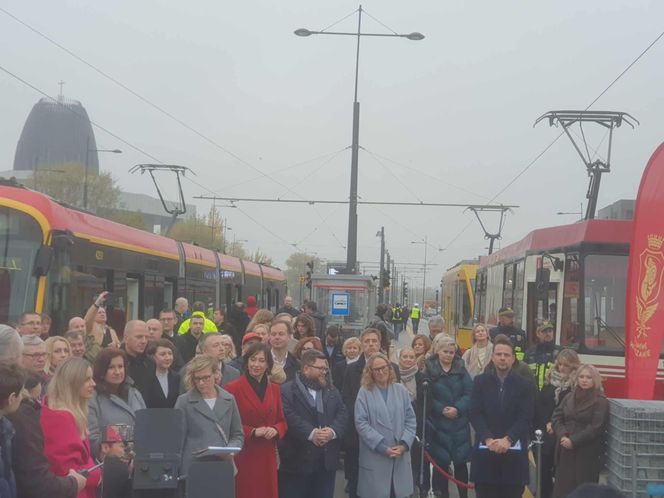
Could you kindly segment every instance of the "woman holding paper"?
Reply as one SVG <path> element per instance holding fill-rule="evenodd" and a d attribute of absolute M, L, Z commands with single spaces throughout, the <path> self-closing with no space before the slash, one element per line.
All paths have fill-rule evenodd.
<path fill-rule="evenodd" d="M 453 464 L 455 479 L 468 483 L 468 472 L 467 463 L 470 459 L 471 447 L 469 418 L 470 400 L 472 389 L 472 381 L 463 360 L 456 355 L 457 347 L 453 338 L 444 334 L 438 334 L 432 343 L 431 356 L 426 360 L 424 377 L 430 380 L 427 404 L 426 433 L 429 452 L 439 467 L 447 469 Z M 448 487 L 448 480 L 434 471 L 432 488 L 442 496 L 449 496 Z M 467 488 L 458 486 L 459 496 L 463 498 L 468 496 Z"/>
<path fill-rule="evenodd" d="M 184 411 L 184 443 L 182 455 L 182 471 L 186 474 L 193 460 L 192 453 L 211 446 L 234 447 L 242 447 L 244 439 L 240 417 L 237 405 L 233 396 L 221 388 L 217 384 L 221 382 L 221 374 L 217 359 L 207 355 L 200 355 L 192 359 L 186 367 L 185 382 L 188 391 L 177 399 L 175 408 Z"/>

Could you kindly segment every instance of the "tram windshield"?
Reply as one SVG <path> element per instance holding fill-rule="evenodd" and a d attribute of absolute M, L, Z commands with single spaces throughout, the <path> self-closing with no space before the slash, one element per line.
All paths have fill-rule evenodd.
<path fill-rule="evenodd" d="M 623 351 L 625 342 L 625 309 L 628 255 L 605 255 L 592 254 L 586 256 L 583 263 L 584 279 L 584 302 L 585 346 L 591 349 Z"/>
<path fill-rule="evenodd" d="M 16 322 L 24 311 L 34 310 L 37 279 L 33 275 L 33 265 L 36 254 L 42 243 L 42 234 L 39 226 L 33 218 L 16 210 L 5 207 L 0 207 L 0 323 Z"/>

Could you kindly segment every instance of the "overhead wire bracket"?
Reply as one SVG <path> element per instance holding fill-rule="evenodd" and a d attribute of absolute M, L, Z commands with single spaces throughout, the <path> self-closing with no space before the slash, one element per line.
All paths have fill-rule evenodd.
<path fill-rule="evenodd" d="M 502 206 L 504 205 L 496 206 L 474 205 L 467 207 L 466 211 L 470 210 L 474 213 L 484 233 L 484 238 L 489 241 L 489 250 L 488 254 L 492 254 L 495 240 L 500 240 L 502 237 L 502 231 L 505 221 L 505 214 L 512 211 L 509 206 Z M 480 214 L 483 212 L 500 212 L 500 218 L 497 232 L 489 232 L 482 220 Z"/>
<path fill-rule="evenodd" d="M 594 219 L 596 210 L 602 174 L 610 172 L 613 129 L 621 126 L 624 122 L 633 128 L 640 122 L 626 112 L 602 111 L 561 110 L 547 112 L 535 120 L 534 126 L 544 119 L 548 120 L 550 126 L 557 126 L 561 125 L 565 133 L 569 138 L 584 164 L 590 179 L 586 196 L 588 200 L 585 219 Z M 607 147 L 606 162 L 599 159 L 594 160 L 591 155 L 583 128 L 583 123 L 594 123 L 607 128 L 609 136 Z M 569 128 L 578 123 L 585 153 L 581 148 L 580 143 L 571 135 Z"/>

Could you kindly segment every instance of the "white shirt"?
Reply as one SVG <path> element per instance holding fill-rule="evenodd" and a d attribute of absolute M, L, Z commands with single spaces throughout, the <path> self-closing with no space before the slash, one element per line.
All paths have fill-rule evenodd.
<path fill-rule="evenodd" d="M 156 376 L 159 383 L 163 392 L 165 397 L 167 398 L 169 393 L 168 378 L 168 372 L 161 374 L 163 373 L 156 372 Z"/>
<path fill-rule="evenodd" d="M 212 398 L 206 399 L 208 398 L 204 399 L 204 400 L 210 408 L 212 410 L 213 410 L 217 400 L 217 398 Z"/>

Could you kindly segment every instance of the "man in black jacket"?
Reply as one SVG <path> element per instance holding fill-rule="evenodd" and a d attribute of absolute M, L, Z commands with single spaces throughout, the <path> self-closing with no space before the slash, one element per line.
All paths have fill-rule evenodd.
<path fill-rule="evenodd" d="M 284 384 L 281 389 L 284 414 L 288 423 L 289 430 L 279 445 L 281 461 L 279 472 L 279 498 L 333 498 L 336 472 L 338 468 L 341 443 L 348 422 L 345 406 L 337 389 L 328 382 L 329 365 L 324 354 L 316 350 L 307 350 L 302 353 L 302 367 L 293 380 Z"/>
<path fill-rule="evenodd" d="M 515 313 L 513 309 L 509 307 L 502 307 L 498 311 L 499 322 L 498 326 L 491 328 L 489 332 L 492 342 L 494 341 L 497 335 L 502 334 L 507 336 L 513 344 L 516 357 L 519 361 L 523 360 L 527 346 L 527 336 L 525 331 L 516 327 L 514 323 Z"/>
<path fill-rule="evenodd" d="M 475 482 L 477 498 L 520 498 L 529 479 L 528 449 L 530 426 L 533 417 L 534 401 L 533 403 L 534 389 L 530 383 L 511 369 L 515 360 L 514 347 L 509 339 L 503 335 L 498 335 L 494 340 L 492 359 L 494 370 L 490 373 L 484 373 L 477 376 L 474 381 L 471 397 L 470 420 L 476 432 L 476 441 L 471 460 L 471 481 Z"/>
<path fill-rule="evenodd" d="M 146 397 L 153 379 L 155 372 L 155 365 L 153 360 L 147 356 L 145 352 L 148 342 L 148 334 L 146 322 L 139 320 L 130 320 L 126 325 L 124 331 L 122 348 L 127 354 L 128 358 L 127 373 L 134 382 L 135 386 L 144 397 Z"/>
<path fill-rule="evenodd" d="M 361 384 L 362 375 L 368 358 L 373 354 L 380 352 L 381 340 L 381 333 L 377 329 L 367 328 L 360 334 L 360 339 L 363 353 L 358 360 L 347 367 L 344 379 L 342 397 L 347 409 L 350 423 L 344 439 L 345 457 L 344 461 L 346 478 L 348 482 L 348 493 L 350 498 L 356 498 L 359 473 L 359 439 L 354 423 L 354 407 Z M 399 382 L 400 376 L 398 365 L 391 363 Z"/>
<path fill-rule="evenodd" d="M 204 318 L 200 316 L 192 316 L 189 326 L 189 330 L 184 334 L 177 336 L 175 343 L 181 354 L 185 364 L 192 360 L 196 354 L 196 348 L 203 332 L 204 324 Z"/>

